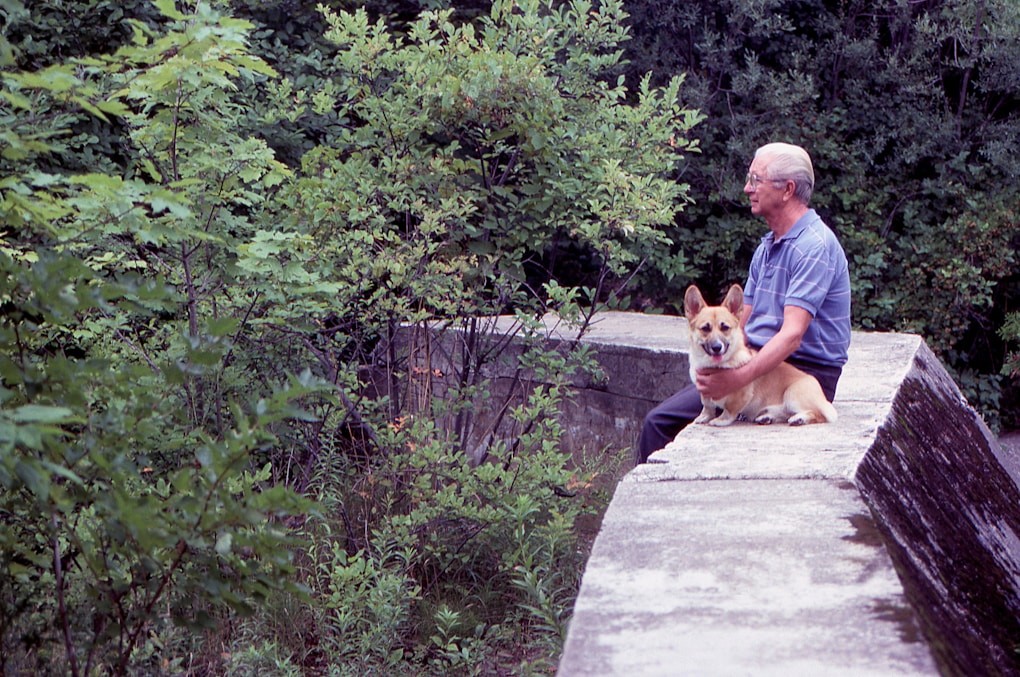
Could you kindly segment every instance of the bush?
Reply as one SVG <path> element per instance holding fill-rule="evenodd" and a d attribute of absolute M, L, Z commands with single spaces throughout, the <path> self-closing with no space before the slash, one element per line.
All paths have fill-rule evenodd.
<path fill-rule="evenodd" d="M 563 497 L 585 482 L 559 447 L 556 417 L 567 376 L 590 360 L 583 350 L 550 353 L 534 320 L 553 309 L 583 332 L 591 313 L 618 290 L 611 286 L 565 287 L 538 270 L 544 253 L 563 240 L 592 252 L 599 280 L 619 280 L 636 265 L 657 259 L 662 229 L 683 205 L 684 188 L 670 179 L 684 152 L 695 147 L 684 135 L 699 118 L 676 103 L 680 80 L 659 91 L 643 83 L 638 107 L 623 106 L 624 88 L 603 78 L 618 65 L 619 7 L 496 4 L 481 25 L 455 25 L 449 11 L 425 13 L 401 34 L 363 12 L 326 14 L 336 52 L 328 84 L 306 95 L 320 113 L 333 111 L 352 120 L 351 128 L 304 156 L 296 183 L 284 190 L 266 228 L 240 249 L 239 267 L 258 291 L 259 352 L 278 368 L 311 355 L 319 375 L 337 384 L 341 406 L 317 412 L 326 425 L 312 429 L 290 466 L 307 468 L 305 486 L 319 495 L 327 518 L 307 524 L 310 546 L 305 580 L 317 600 L 329 600 L 319 614 L 323 662 L 357 671 L 444 673 L 495 664 L 507 651 L 531 661 L 521 643 L 545 635 L 553 648 L 560 642 L 581 562 L 572 531 L 580 500 Z M 521 336 L 533 336 L 534 346 L 518 356 L 483 318 L 499 313 L 518 313 Z"/>
<path fill-rule="evenodd" d="M 168 27 L 157 39 L 143 23 L 135 23 L 135 41 L 112 56 L 86 57 L 32 71 L 4 71 L 0 115 L 4 120 L 0 214 L 0 297 L 4 306 L 0 331 L 0 451 L 2 586 L 0 601 L 0 667 L 5 672 L 41 671 L 75 675 L 164 665 L 169 658 L 153 653 L 171 622 L 203 629 L 223 607 L 246 614 L 275 590 L 299 591 L 292 578 L 292 540 L 280 520 L 310 507 L 284 486 L 269 484 L 271 471 L 258 457 L 278 442 L 273 429 L 302 412 L 293 403 L 323 390 L 308 373 L 261 390 L 220 389 L 236 324 L 211 309 L 193 274 L 214 258 L 221 234 L 240 223 L 222 216 L 236 206 L 246 181 L 263 179 L 273 171 L 248 165 L 243 177 L 208 172 L 233 141 L 204 109 L 226 102 L 226 74 L 268 69 L 241 51 L 242 26 L 211 14 L 188 18 L 165 6 Z M 126 133 L 118 146 L 137 150 L 128 176 L 66 171 L 68 147 L 57 144 L 89 116 L 105 124 L 118 117 Z"/>
<path fill-rule="evenodd" d="M 3 71 L 2 285 L 0 479 L 4 483 L 2 635 L 4 670 L 56 667 L 61 672 L 254 669 L 409 672 L 477 671 L 512 654 L 519 665 L 548 666 L 562 635 L 582 556 L 572 534 L 587 479 L 559 447 L 556 414 L 570 372 L 591 365 L 583 349 L 551 352 L 540 339 L 539 318 L 553 310 L 579 331 L 638 265 L 675 266 L 660 254 L 666 227 L 685 203 L 685 187 L 673 181 L 698 116 L 678 104 L 679 78 L 659 90 L 643 80 L 633 107 L 619 79 L 620 5 L 497 3 L 479 25 L 455 25 L 449 11 L 425 13 L 397 32 L 359 12 L 324 12 L 332 51 L 309 60 L 330 79 L 282 80 L 246 47 L 253 26 L 222 14 L 222 4 L 199 5 L 191 15 L 162 0 L 126 24 L 130 38 L 112 54 L 91 54 Z M 307 114 L 323 140 L 290 169 L 253 133 L 277 118 L 298 126 Z M 598 282 L 586 289 L 560 283 L 541 265 L 546 252 L 565 241 L 587 252 Z M 482 319 L 497 313 L 516 313 L 530 349 L 512 355 Z M 281 592 L 310 592 L 305 635 L 272 621 L 298 615 Z M 28 29 L 8 44 L 16 60 L 34 32 Z M 170 623 L 198 632 L 218 621 L 228 627 L 188 638 Z M 321 511 L 291 490 L 319 498 Z"/>

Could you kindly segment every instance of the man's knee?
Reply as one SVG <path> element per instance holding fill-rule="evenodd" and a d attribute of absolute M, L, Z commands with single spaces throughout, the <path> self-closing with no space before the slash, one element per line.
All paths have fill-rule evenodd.
<path fill-rule="evenodd" d="M 663 421 L 663 417 L 661 412 L 658 407 L 656 407 L 648 411 L 645 415 L 642 425 L 642 429 L 655 428 L 659 427 Z"/>

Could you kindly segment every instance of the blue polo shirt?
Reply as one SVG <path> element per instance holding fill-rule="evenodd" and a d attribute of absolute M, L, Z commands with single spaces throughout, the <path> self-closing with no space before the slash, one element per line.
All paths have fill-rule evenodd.
<path fill-rule="evenodd" d="M 820 365 L 841 366 L 846 363 L 850 340 L 851 304 L 850 281 L 846 256 L 834 233 L 828 228 L 813 209 L 809 209 L 780 240 L 776 240 L 773 233 L 766 235 L 754 253 L 744 291 L 744 301 L 753 307 L 745 331 L 749 344 L 761 347 L 778 332 L 783 323 L 784 306 L 791 305 L 806 309 L 813 317 L 799 348 L 790 356 Z"/>

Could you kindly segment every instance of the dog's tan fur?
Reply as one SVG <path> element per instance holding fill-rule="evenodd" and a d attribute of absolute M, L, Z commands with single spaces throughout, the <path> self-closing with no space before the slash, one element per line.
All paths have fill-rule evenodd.
<path fill-rule="evenodd" d="M 741 415 L 760 424 L 787 421 L 791 426 L 836 421 L 837 415 L 833 405 L 827 401 L 817 379 L 784 361 L 775 369 L 718 402 L 702 397 L 703 411 L 695 422 L 718 426 L 729 426 Z M 729 290 L 721 306 L 708 306 L 698 288 L 693 285 L 687 289 L 684 301 L 685 314 L 690 327 L 690 366 L 692 383 L 698 370 L 737 368 L 750 361 L 754 353 L 746 344 L 739 318 L 743 304 L 743 289 L 734 283 Z"/>

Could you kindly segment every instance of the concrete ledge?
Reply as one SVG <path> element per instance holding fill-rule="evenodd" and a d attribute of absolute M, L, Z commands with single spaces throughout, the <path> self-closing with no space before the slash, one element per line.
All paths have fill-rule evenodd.
<path fill-rule="evenodd" d="M 850 359 L 835 399 L 841 418 L 836 424 L 803 427 L 738 425 L 723 429 L 693 426 L 621 480 L 605 516 L 586 569 L 559 668 L 559 675 L 847 675 L 1018 674 L 1020 665 L 1020 492 L 1015 458 L 1003 452 L 918 336 L 854 333 Z M 683 319 L 609 313 L 586 340 L 596 344 L 646 346 L 670 374 L 686 371 Z M 636 384 L 627 397 L 658 402 L 664 394 L 644 395 Z M 668 395 L 683 384 L 667 384 Z"/>
<path fill-rule="evenodd" d="M 932 659 L 869 513 L 853 486 L 845 482 L 782 480 L 723 480 L 623 484 L 615 496 L 587 568 L 560 668 L 560 675 L 777 675 L 915 675 L 935 673 Z"/>

